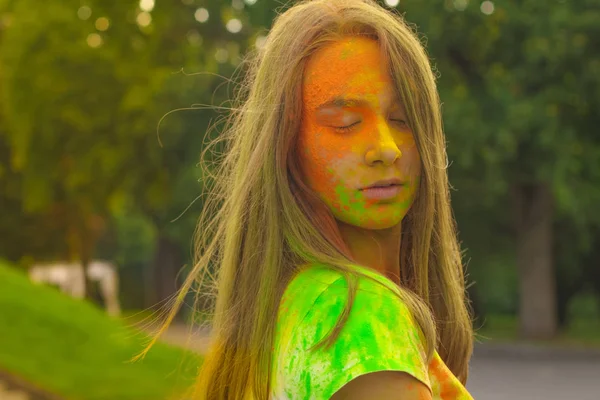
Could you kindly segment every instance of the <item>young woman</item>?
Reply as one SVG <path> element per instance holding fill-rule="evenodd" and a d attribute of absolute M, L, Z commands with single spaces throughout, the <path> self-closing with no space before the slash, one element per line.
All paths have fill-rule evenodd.
<path fill-rule="evenodd" d="M 401 18 L 369 0 L 316 0 L 300 2 L 277 17 L 264 46 L 250 58 L 245 84 L 223 137 L 228 147 L 215 177 L 214 193 L 198 227 L 197 262 L 180 295 L 171 317 L 194 282 L 205 282 L 211 264 L 215 266 L 216 307 L 212 323 L 213 340 L 200 371 L 193 399 L 472 399 L 463 386 L 467 379 L 473 332 L 466 299 L 461 258 L 450 205 L 445 144 L 438 96 L 429 60 L 418 38 Z"/>

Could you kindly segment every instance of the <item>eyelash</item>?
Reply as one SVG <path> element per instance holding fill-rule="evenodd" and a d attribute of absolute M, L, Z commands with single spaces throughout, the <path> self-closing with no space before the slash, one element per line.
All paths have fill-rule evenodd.
<path fill-rule="evenodd" d="M 350 131 L 353 127 L 359 123 L 361 122 L 359 121 L 356 122 L 350 125 L 341 127 L 335 127 L 336 130 L 344 132 Z M 404 120 L 402 120 L 392 119 L 392 121 L 401 123 L 405 125 L 406 125 L 406 121 Z"/>
<path fill-rule="evenodd" d="M 360 121 L 358 121 L 350 125 L 341 127 L 335 127 L 335 129 L 339 131 L 343 131 L 343 132 L 351 130 L 354 126 L 360 123 Z"/>

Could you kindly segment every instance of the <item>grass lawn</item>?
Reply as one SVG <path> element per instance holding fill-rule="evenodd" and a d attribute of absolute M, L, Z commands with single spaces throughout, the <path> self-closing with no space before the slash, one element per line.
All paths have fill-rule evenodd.
<path fill-rule="evenodd" d="M 0 370 L 27 381 L 40 388 L 69 400 L 159 400 L 172 399 L 174 394 L 188 387 L 193 380 L 201 359 L 197 355 L 179 348 L 157 343 L 143 360 L 133 363 L 128 361 L 143 349 L 148 337 L 118 319 L 109 318 L 103 311 L 84 301 L 69 298 L 53 288 L 31 284 L 24 273 L 10 268 L 6 263 L 0 262 Z"/>
<path fill-rule="evenodd" d="M 565 331 L 560 333 L 555 339 L 549 340 L 542 340 L 536 341 L 536 343 L 569 347 L 589 347 L 600 348 L 600 318 L 574 318 Z M 519 340 L 518 329 L 518 321 L 517 316 L 507 315 L 489 315 L 484 322 L 482 327 L 477 331 L 480 336 L 479 341 L 486 342 L 514 342 Z M 482 326 L 481 322 L 477 322 L 475 326 Z"/>

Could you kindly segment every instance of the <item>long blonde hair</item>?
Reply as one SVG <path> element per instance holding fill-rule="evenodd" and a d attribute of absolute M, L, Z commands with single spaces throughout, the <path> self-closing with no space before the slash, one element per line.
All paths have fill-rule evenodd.
<path fill-rule="evenodd" d="M 249 54 L 245 60 L 246 74 L 220 139 L 227 145 L 213 177 L 215 185 L 201 216 L 196 233 L 195 263 L 159 335 L 172 320 L 188 291 L 196 284 L 203 288 L 210 287 L 216 301 L 212 320 L 213 340 L 202 365 L 194 392 L 194 399 L 218 399 L 269 398 L 276 314 L 281 298 L 288 283 L 301 266 L 311 263 L 325 264 L 346 276 L 349 288 L 349 302 L 335 329 L 319 346 L 333 344 L 348 315 L 357 289 L 355 262 L 342 239 L 333 216 L 326 206 L 303 182 L 298 164 L 296 144 L 302 110 L 301 88 L 304 66 L 309 56 L 325 44 L 349 35 L 365 35 L 378 41 L 415 136 L 422 162 L 421 184 L 414 203 L 402 223 L 401 276 L 401 299 L 409 306 L 422 331 L 429 359 L 435 349 L 459 380 L 466 382 L 473 338 L 460 253 L 450 204 L 446 154 L 439 99 L 432 70 L 423 47 L 416 35 L 400 16 L 384 9 L 371 0 L 315 0 L 300 2 L 277 17 L 263 47 Z M 211 265 L 217 267 L 213 277 Z"/>

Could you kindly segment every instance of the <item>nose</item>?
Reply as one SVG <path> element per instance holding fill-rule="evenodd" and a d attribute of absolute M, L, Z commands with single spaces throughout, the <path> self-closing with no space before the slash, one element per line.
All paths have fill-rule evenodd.
<path fill-rule="evenodd" d="M 394 140 L 391 130 L 386 119 L 382 117 L 378 117 L 375 130 L 373 134 L 374 138 L 373 142 L 369 147 L 365 155 L 365 160 L 368 165 L 373 165 L 375 162 L 380 161 L 384 163 L 384 165 L 389 166 L 393 164 L 402 154 Z"/>

